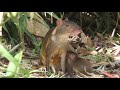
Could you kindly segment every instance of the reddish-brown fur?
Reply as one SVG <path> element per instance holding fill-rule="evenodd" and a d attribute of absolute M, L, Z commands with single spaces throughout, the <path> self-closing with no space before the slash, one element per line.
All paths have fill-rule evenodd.
<path fill-rule="evenodd" d="M 67 60 L 66 67 L 67 67 L 66 70 L 67 68 L 66 72 L 70 75 L 72 76 L 74 72 L 74 68 L 75 69 L 81 73 L 86 74 L 88 74 L 85 72 L 91 73 L 92 71 L 92 64 L 86 59 L 79 58 L 77 54 L 71 51 L 68 51 L 66 57 L 66 62 Z M 86 72 L 85 70 L 86 68 Z"/>
<path fill-rule="evenodd" d="M 81 28 L 76 24 L 70 21 L 66 20 L 57 20 L 57 24 L 56 22 L 57 26 L 53 29 L 48 31 L 48 32 L 44 38 L 43 39 L 42 45 L 41 47 L 40 56 L 43 64 L 47 66 L 46 67 L 47 71 L 49 71 L 49 67 L 54 67 L 57 71 L 61 68 L 63 69 L 61 70 L 65 73 L 66 64 L 64 63 L 66 63 L 66 59 L 65 59 L 67 51 L 74 51 L 74 50 L 70 43 L 71 41 L 76 39 L 77 37 L 78 39 L 78 34 L 82 33 L 81 32 Z"/>

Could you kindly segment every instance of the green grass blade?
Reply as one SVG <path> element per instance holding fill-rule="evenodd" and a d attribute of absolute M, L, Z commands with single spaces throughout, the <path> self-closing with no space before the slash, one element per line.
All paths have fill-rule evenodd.
<path fill-rule="evenodd" d="M 10 51 L 7 51 L 0 43 L 0 53 L 3 57 L 7 58 L 10 62 L 12 62 L 17 66 L 19 67 L 18 61 L 17 63 L 13 56 L 8 52 Z"/>
<path fill-rule="evenodd" d="M 19 67 L 18 67 L 12 62 L 10 62 L 8 66 L 7 71 L 6 73 L 7 77 L 14 77 L 15 74 L 18 73 L 19 69 Z M 19 62 L 19 65 L 22 59 L 22 55 L 23 51 L 21 51 L 16 55 L 15 55 L 14 59 L 17 60 L 18 64 Z"/>

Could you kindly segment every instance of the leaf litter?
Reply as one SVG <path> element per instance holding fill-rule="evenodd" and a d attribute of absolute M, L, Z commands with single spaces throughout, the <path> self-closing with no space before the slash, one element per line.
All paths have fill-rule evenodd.
<path fill-rule="evenodd" d="M 83 58 L 91 59 L 90 60 L 93 66 L 93 73 L 88 73 L 88 75 L 85 75 L 77 71 L 74 71 L 77 73 L 72 77 L 75 78 L 120 78 L 120 40 L 118 41 L 115 40 L 110 38 L 111 37 L 107 36 L 103 38 L 97 37 L 93 37 L 95 38 L 91 41 L 94 43 L 92 47 L 94 49 L 89 49 L 86 47 L 81 47 L 76 51 L 79 52 L 80 52 L 80 56 Z M 22 60 L 21 65 L 24 69 L 29 70 L 29 73 L 28 78 L 66 78 L 64 74 L 61 72 L 60 72 L 57 74 L 51 72 L 47 72 L 45 68 L 45 66 L 41 66 L 40 63 L 39 55 L 31 52 L 33 51 L 27 48 L 25 51 L 24 51 Z M 8 62 L 5 58 L 1 57 L 0 60 L 0 77 L 4 77 L 5 75 L 6 70 L 8 63 Z"/>

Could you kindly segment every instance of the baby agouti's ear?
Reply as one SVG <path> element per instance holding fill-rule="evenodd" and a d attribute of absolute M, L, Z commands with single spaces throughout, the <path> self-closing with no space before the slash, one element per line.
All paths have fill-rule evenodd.
<path fill-rule="evenodd" d="M 56 22 L 57 27 L 58 26 L 61 26 L 63 24 L 63 20 L 62 19 L 58 19 Z"/>

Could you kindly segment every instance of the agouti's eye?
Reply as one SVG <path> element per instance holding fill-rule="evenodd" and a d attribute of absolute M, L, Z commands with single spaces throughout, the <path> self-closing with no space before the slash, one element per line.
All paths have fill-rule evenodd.
<path fill-rule="evenodd" d="M 73 38 L 73 36 L 69 36 L 69 38 Z"/>

